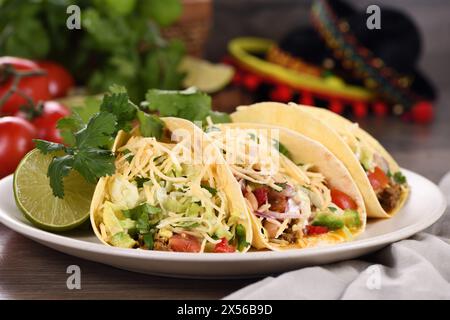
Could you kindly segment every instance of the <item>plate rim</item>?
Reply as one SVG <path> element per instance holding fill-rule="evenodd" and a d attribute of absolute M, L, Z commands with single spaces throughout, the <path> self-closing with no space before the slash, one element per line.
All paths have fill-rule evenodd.
<path fill-rule="evenodd" d="M 123 258 L 129 258 L 146 260 L 151 259 L 170 262 L 181 261 L 194 263 L 207 262 L 244 262 L 259 261 L 263 258 L 266 260 L 276 260 L 296 258 L 305 258 L 313 256 L 319 256 L 344 252 L 348 250 L 355 250 L 387 245 L 409 237 L 427 228 L 436 222 L 444 213 L 447 206 L 447 201 L 445 196 L 437 185 L 425 177 L 415 172 L 401 168 L 408 175 L 415 176 L 423 180 L 430 185 L 439 196 L 440 202 L 432 215 L 425 215 L 423 219 L 397 230 L 366 239 L 352 241 L 331 246 L 327 246 L 315 248 L 296 249 L 284 251 L 268 251 L 240 253 L 231 253 L 224 255 L 220 255 L 212 253 L 203 253 L 199 254 L 187 253 L 180 253 L 153 251 L 133 250 L 106 246 L 100 243 L 95 243 L 71 238 L 62 234 L 57 234 L 42 230 L 36 227 L 17 220 L 0 208 L 0 222 L 10 229 L 26 237 L 45 245 L 49 243 L 65 248 L 86 251 L 93 253 Z M 12 178 L 12 174 L 0 181 L 4 183 Z"/>

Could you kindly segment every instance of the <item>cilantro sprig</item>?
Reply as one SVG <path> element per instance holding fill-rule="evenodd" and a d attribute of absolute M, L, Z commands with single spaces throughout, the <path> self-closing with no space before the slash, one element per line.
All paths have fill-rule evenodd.
<path fill-rule="evenodd" d="M 231 122 L 230 114 L 214 111 L 212 111 L 212 101 L 210 96 L 192 87 L 182 91 L 175 91 L 152 89 L 149 90 L 146 95 L 146 103 L 143 105 L 148 108 L 151 112 L 156 112 L 161 116 L 170 116 L 183 118 L 194 122 L 197 121 L 203 121 L 208 117 L 210 117 L 214 123 L 224 123 Z"/>
<path fill-rule="evenodd" d="M 60 120 L 57 125 L 66 144 L 60 144 L 42 140 L 35 140 L 36 148 L 45 154 L 55 154 L 47 171 L 53 193 L 56 197 L 64 198 L 64 179 L 72 171 L 76 171 L 89 182 L 96 183 L 100 177 L 111 175 L 115 172 L 114 155 L 110 150 L 117 133 L 121 130 L 129 132 L 135 124 L 139 124 L 140 134 L 145 137 L 154 137 L 158 139 L 162 137 L 164 128 L 164 123 L 155 113 L 161 116 L 176 116 L 192 121 L 203 121 L 209 116 L 216 122 L 229 122 L 229 115 L 211 111 L 211 98 L 207 95 L 194 89 L 182 91 L 168 91 L 151 89 L 147 95 L 147 102 L 138 106 L 133 103 L 124 87 L 113 85 L 100 103 L 88 105 L 88 111 L 94 114 L 86 121 L 87 115 L 73 110 L 72 115 Z M 147 113 L 144 109 L 153 113 Z"/>
<path fill-rule="evenodd" d="M 42 140 L 35 140 L 36 148 L 45 154 L 55 154 L 49 166 L 47 173 L 53 193 L 56 197 L 64 198 L 64 177 L 68 176 L 71 171 L 75 170 L 89 182 L 94 183 L 101 177 L 111 175 L 115 172 L 114 155 L 110 150 L 115 137 L 120 130 L 130 131 L 132 127 L 132 122 L 137 120 L 140 126 L 141 134 L 145 136 L 154 136 L 158 138 L 162 135 L 163 123 L 158 117 L 143 112 L 137 106 L 131 102 L 125 89 L 114 85 L 109 93 L 105 95 L 98 111 L 85 123 L 77 112 L 73 112 L 71 116 L 61 119 L 56 127 L 61 130 L 66 145 Z"/>
<path fill-rule="evenodd" d="M 113 114 L 100 112 L 94 115 L 89 122 L 73 134 L 75 144 L 71 146 L 40 140 L 35 140 L 36 147 L 44 154 L 59 152 L 53 159 L 49 165 L 47 175 L 49 178 L 51 187 L 55 196 L 60 198 L 64 198 L 64 189 L 63 178 L 67 176 L 72 170 L 76 170 L 89 182 L 94 183 L 102 176 L 113 174 L 115 170 L 113 153 L 106 149 L 112 139 L 112 135 L 116 129 L 117 123 L 117 119 Z"/>

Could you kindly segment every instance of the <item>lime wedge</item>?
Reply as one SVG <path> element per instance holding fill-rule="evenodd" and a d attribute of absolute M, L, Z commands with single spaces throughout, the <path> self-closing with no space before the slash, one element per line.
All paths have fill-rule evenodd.
<path fill-rule="evenodd" d="M 14 182 L 13 184 L 16 203 L 19 208 L 27 219 L 41 229 L 52 231 L 66 231 L 74 228 L 86 221 L 89 216 L 89 210 L 91 199 L 94 193 L 95 185 L 88 183 L 76 172 L 72 172 L 64 179 L 65 195 L 63 199 L 55 197 L 52 192 L 47 175 L 47 168 L 53 157 L 52 155 L 45 155 L 36 149 L 26 155 L 19 165 L 14 175 Z"/>
<path fill-rule="evenodd" d="M 186 76 L 183 81 L 183 86 L 187 88 L 190 87 L 195 87 L 204 92 L 209 93 L 213 93 L 218 91 L 225 87 L 231 80 L 234 75 L 234 68 L 225 64 L 214 64 L 204 60 L 188 56 L 182 60 L 179 67 L 179 71 L 186 73 Z"/>

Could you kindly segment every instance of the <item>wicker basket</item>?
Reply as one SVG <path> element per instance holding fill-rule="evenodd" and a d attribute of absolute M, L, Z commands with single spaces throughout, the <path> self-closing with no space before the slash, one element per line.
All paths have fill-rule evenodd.
<path fill-rule="evenodd" d="M 212 21 L 212 0 L 183 0 L 183 13 L 178 22 L 171 26 L 162 30 L 162 34 L 167 38 L 177 38 L 181 40 L 186 44 L 188 55 L 189 54 L 201 57 L 203 53 L 204 48 Z"/>

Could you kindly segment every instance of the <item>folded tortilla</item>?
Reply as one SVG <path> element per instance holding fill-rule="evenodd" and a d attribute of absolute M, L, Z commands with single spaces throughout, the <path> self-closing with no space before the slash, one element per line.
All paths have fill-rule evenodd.
<path fill-rule="evenodd" d="M 245 199 L 253 227 L 253 247 L 260 249 L 281 250 L 307 248 L 334 244 L 352 240 L 364 231 L 366 223 L 366 213 L 363 198 L 347 169 L 338 159 L 321 144 L 292 130 L 274 126 L 250 123 L 234 123 L 215 125 L 207 129 L 207 135 L 216 141 L 217 147 L 221 150 L 236 180 L 240 186 L 240 197 Z M 337 192 L 354 205 L 340 207 L 342 202 L 335 201 L 334 196 Z"/>
<path fill-rule="evenodd" d="M 252 242 L 252 228 L 245 202 L 240 194 L 240 187 L 218 151 L 200 128 L 188 121 L 176 118 L 162 118 L 166 128 L 163 139 L 141 137 L 138 127 L 129 134 L 122 131 L 117 136 L 113 148 L 116 158 L 116 172 L 111 176 L 101 178 L 96 187 L 90 210 L 91 223 L 96 235 L 103 244 L 125 248 L 185 252 L 247 252 Z M 212 157 L 219 157 L 215 161 Z"/>
<path fill-rule="evenodd" d="M 389 218 L 402 208 L 409 194 L 409 187 L 397 163 L 378 141 L 356 124 L 328 110 L 314 107 L 278 103 L 274 102 L 264 102 L 248 106 L 238 107 L 236 112 L 232 116 L 233 122 L 253 122 L 279 125 L 294 130 L 311 138 L 321 143 L 337 157 L 341 160 L 350 172 L 364 198 L 368 217 L 377 218 Z"/>

